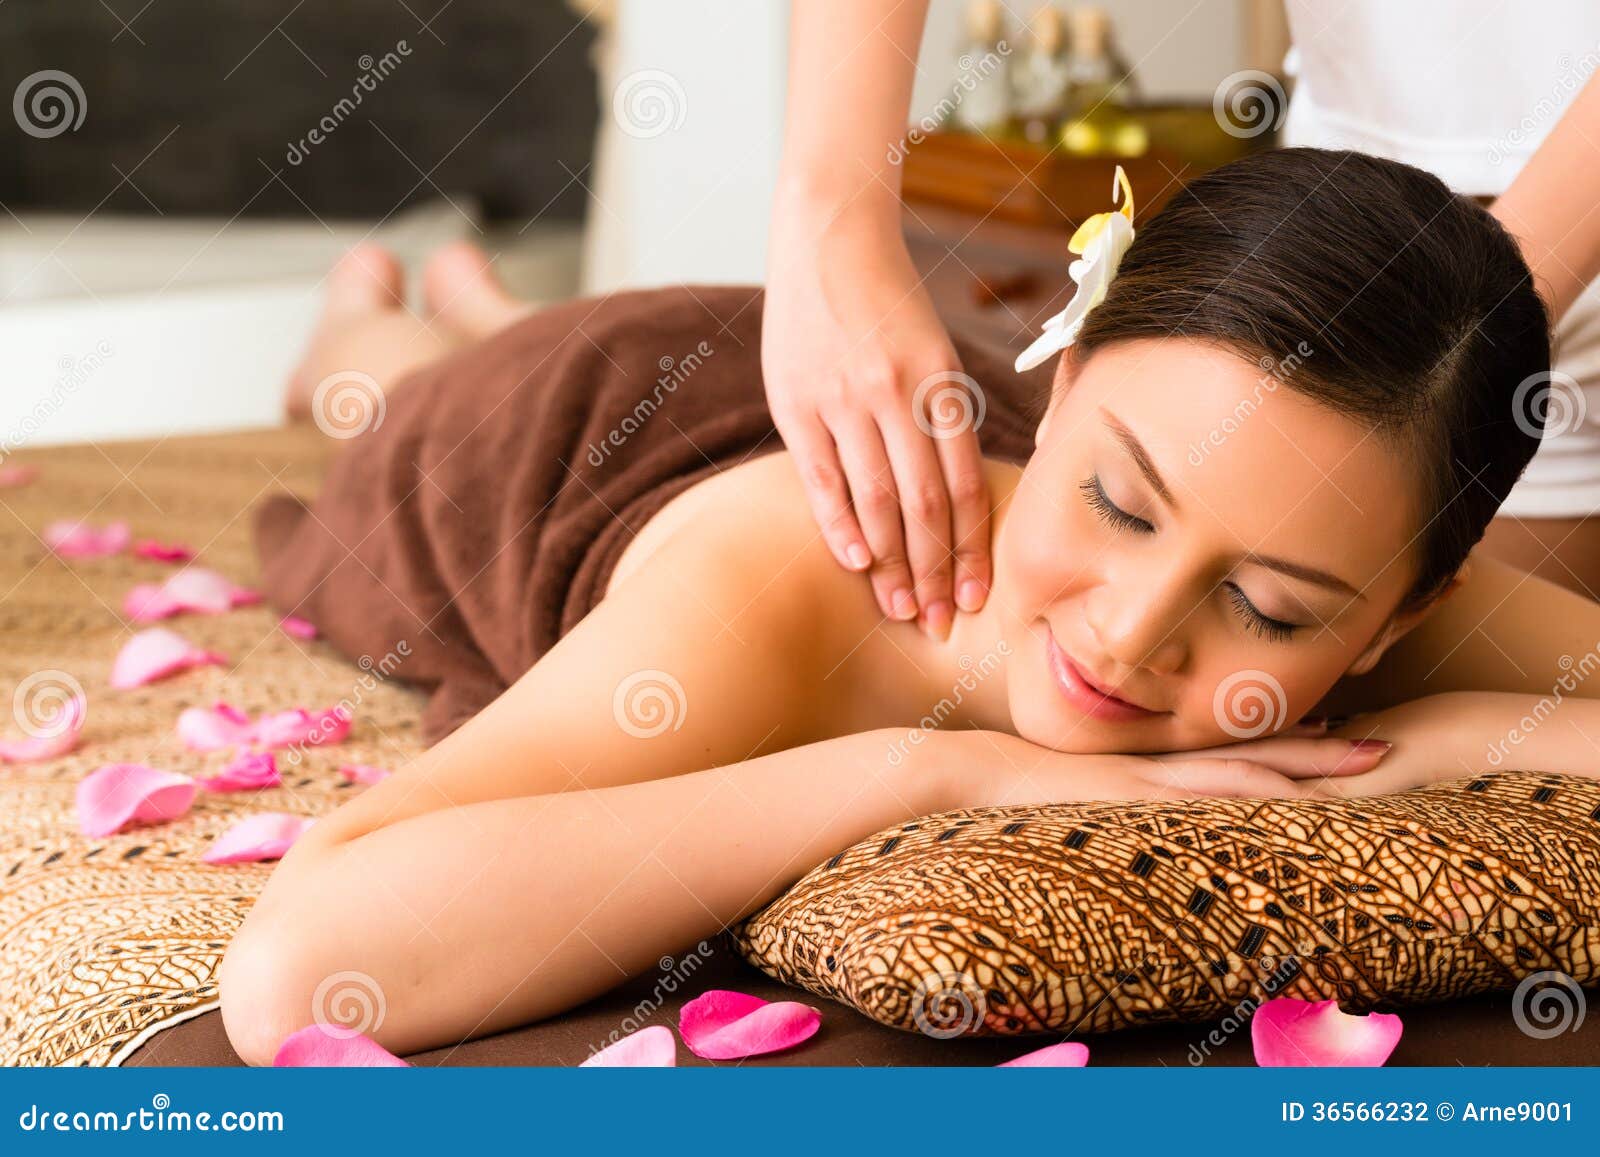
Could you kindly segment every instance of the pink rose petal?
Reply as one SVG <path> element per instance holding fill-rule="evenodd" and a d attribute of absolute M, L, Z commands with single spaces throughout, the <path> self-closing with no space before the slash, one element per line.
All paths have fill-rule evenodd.
<path fill-rule="evenodd" d="M 270 753 L 241 752 L 219 774 L 199 780 L 200 785 L 208 791 L 219 792 L 258 790 L 279 786 L 282 780 L 274 758 Z"/>
<path fill-rule="evenodd" d="M 410 1067 L 408 1063 L 395 1056 L 364 1035 L 349 1035 L 335 1026 L 326 1028 L 318 1024 L 312 1024 L 292 1034 L 283 1041 L 274 1059 L 274 1067 Z"/>
<path fill-rule="evenodd" d="M 252 742 L 261 747 L 276 748 L 300 745 L 339 744 L 348 737 L 351 725 L 350 714 L 340 706 L 313 713 L 301 708 L 261 716 L 253 727 Z"/>
<path fill-rule="evenodd" d="M 64 756 L 76 748 L 85 722 L 87 707 L 81 698 L 75 696 L 58 706 L 55 713 L 43 721 L 36 729 L 42 733 L 15 740 L 0 740 L 0 765 L 7 762 L 24 763 L 40 762 Z"/>
<path fill-rule="evenodd" d="M 256 813 L 235 824 L 218 837 L 201 857 L 205 863 L 219 864 L 280 859 L 315 821 L 310 818 L 282 813 Z"/>
<path fill-rule="evenodd" d="M 135 542 L 133 546 L 133 554 L 140 558 L 164 562 L 184 562 L 194 557 L 194 550 L 183 543 L 164 543 L 151 539 L 143 539 Z"/>
<path fill-rule="evenodd" d="M 99 768 L 78 783 L 74 797 L 80 832 L 89 837 L 109 836 L 134 822 L 152 823 L 173 819 L 188 811 L 196 795 L 196 785 L 189 777 L 136 764 L 115 764 Z"/>
<path fill-rule="evenodd" d="M 308 620 L 295 616 L 286 616 L 280 620 L 280 628 L 287 634 L 295 638 L 303 640 L 311 640 L 317 638 L 319 634 L 318 628 Z"/>
<path fill-rule="evenodd" d="M 586 1058 L 578 1067 L 674 1067 L 676 1063 L 676 1042 L 671 1030 L 663 1025 L 652 1025 L 635 1032 Z"/>
<path fill-rule="evenodd" d="M 181 636 L 166 628 L 150 628 L 135 635 L 127 642 L 114 660 L 110 680 L 111 687 L 122 689 L 137 687 L 195 666 L 227 663 L 224 656 L 196 648 Z"/>
<path fill-rule="evenodd" d="M 32 465 L 13 464 L 0 467 L 0 488 L 16 488 L 31 484 L 39 475 L 38 468 Z"/>
<path fill-rule="evenodd" d="M 253 740 L 254 729 L 248 715 L 224 702 L 219 702 L 209 708 L 193 707 L 180 712 L 177 722 L 177 734 L 187 748 L 194 751 L 209 751 L 249 745 Z"/>
<path fill-rule="evenodd" d="M 150 622 L 184 612 L 218 614 L 236 607 L 251 605 L 260 601 L 259 592 L 238 586 L 217 572 L 201 567 L 189 566 L 175 573 L 161 584 L 138 584 L 130 590 L 124 600 L 123 613 L 133 622 Z"/>
<path fill-rule="evenodd" d="M 710 990 L 682 1006 L 678 1028 L 687 1046 L 696 1054 L 707 1059 L 734 1059 L 777 1051 L 791 1047 L 809 1038 L 820 1028 L 821 1012 L 814 1007 L 796 1002 L 768 1002 L 752 995 L 729 990 Z"/>
<path fill-rule="evenodd" d="M 341 765 L 338 769 L 341 776 L 348 782 L 356 784 L 369 785 L 375 784 L 389 777 L 393 773 L 386 769 L 373 766 L 356 764 L 357 765 Z"/>
<path fill-rule="evenodd" d="M 127 549 L 131 537 L 127 522 L 113 522 L 102 528 L 96 528 L 82 521 L 58 521 L 48 525 L 41 534 L 46 545 L 61 558 L 94 558 L 117 554 Z"/>
<path fill-rule="evenodd" d="M 1053 1044 L 1002 1063 L 995 1067 L 1083 1067 L 1088 1064 L 1089 1048 L 1082 1043 L 1069 1041 Z"/>
<path fill-rule="evenodd" d="M 1378 1013 L 1351 1015 L 1340 1010 L 1336 999 L 1313 1002 L 1291 998 L 1275 998 L 1258 1007 L 1250 1022 L 1256 1064 L 1265 1067 L 1338 1066 L 1382 1067 L 1400 1040 L 1402 1029 L 1400 1016 Z"/>

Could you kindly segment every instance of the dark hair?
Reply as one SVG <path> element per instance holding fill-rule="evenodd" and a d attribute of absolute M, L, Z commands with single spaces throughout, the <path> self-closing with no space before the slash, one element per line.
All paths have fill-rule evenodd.
<path fill-rule="evenodd" d="M 1214 341 L 1260 364 L 1291 389 L 1377 428 L 1412 456 L 1420 474 L 1422 524 L 1416 542 L 1420 570 L 1401 606 L 1423 603 L 1441 589 L 1466 558 L 1537 448 L 1549 399 L 1550 331 L 1548 316 L 1515 241 L 1487 210 L 1417 167 L 1352 151 L 1291 148 L 1260 152 L 1218 168 L 1187 185 L 1151 220 L 1141 223 L 1104 300 L 1090 312 L 1070 354 L 1077 361 L 1114 341 L 1172 335 Z"/>

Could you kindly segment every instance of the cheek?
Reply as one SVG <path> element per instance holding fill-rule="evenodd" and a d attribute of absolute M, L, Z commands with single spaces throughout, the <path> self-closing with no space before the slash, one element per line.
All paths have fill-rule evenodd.
<path fill-rule="evenodd" d="M 1301 643 L 1271 644 L 1246 637 L 1211 638 L 1194 673 L 1184 712 L 1184 723 L 1198 741 L 1220 743 L 1268 736 L 1309 714 L 1348 668 L 1352 658 L 1337 640 L 1325 635 L 1322 639 Z"/>

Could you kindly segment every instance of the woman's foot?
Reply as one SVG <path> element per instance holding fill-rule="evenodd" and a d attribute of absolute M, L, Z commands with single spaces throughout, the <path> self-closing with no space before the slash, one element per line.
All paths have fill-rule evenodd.
<path fill-rule="evenodd" d="M 493 271 L 491 259 L 476 245 L 466 240 L 446 244 L 430 256 L 423 269 L 423 303 L 429 319 L 449 328 L 466 341 L 482 339 L 527 315 L 534 307 L 511 296 Z"/>
<path fill-rule="evenodd" d="M 333 378 L 370 381 L 380 394 L 411 370 L 438 359 L 460 343 L 455 333 L 432 328 L 404 306 L 404 270 L 396 257 L 382 245 L 361 242 L 338 260 L 326 279 L 325 305 L 299 365 L 291 376 L 284 401 L 289 419 L 316 418 L 312 411 L 319 386 Z"/>

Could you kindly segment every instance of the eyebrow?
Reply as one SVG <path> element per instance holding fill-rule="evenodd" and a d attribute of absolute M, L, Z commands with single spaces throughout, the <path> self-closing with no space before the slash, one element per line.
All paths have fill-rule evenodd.
<path fill-rule="evenodd" d="M 1147 481 L 1169 507 L 1176 508 L 1177 504 L 1145 448 L 1132 431 L 1108 410 L 1100 406 L 1100 412 L 1106 425 L 1116 437 Z M 1362 592 L 1334 574 L 1317 568 L 1272 556 L 1249 552 L 1246 557 L 1251 562 L 1293 578 L 1325 587 L 1359 600 L 1366 598 Z"/>

